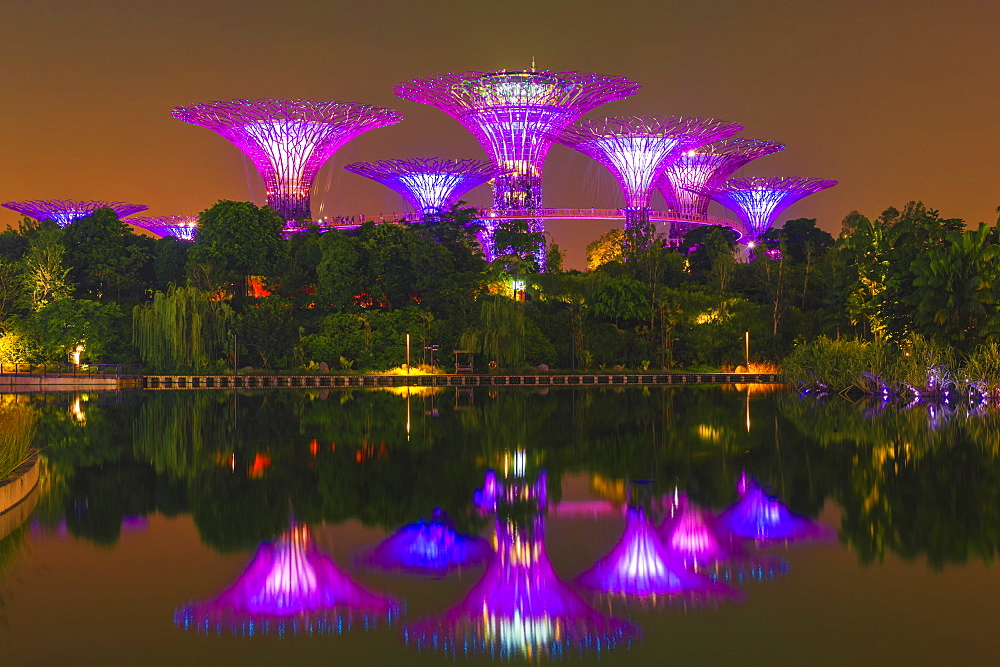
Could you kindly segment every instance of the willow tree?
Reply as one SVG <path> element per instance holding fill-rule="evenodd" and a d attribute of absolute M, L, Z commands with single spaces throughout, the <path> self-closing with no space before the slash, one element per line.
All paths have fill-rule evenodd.
<path fill-rule="evenodd" d="M 525 340 L 527 325 L 522 303 L 506 297 L 494 295 L 481 298 L 481 307 L 478 327 L 462 335 L 460 345 L 483 355 L 503 368 L 514 368 L 524 364 L 526 355 Z"/>
<path fill-rule="evenodd" d="M 157 370 L 166 371 L 198 371 L 221 358 L 226 348 L 233 314 L 228 304 L 211 299 L 211 294 L 195 287 L 177 287 L 171 286 L 166 293 L 157 292 L 149 304 L 136 306 L 133 311 L 133 341 L 144 363 Z"/>

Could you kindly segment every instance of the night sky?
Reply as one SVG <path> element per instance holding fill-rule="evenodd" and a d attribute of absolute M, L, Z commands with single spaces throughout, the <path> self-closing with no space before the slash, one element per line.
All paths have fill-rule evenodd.
<path fill-rule="evenodd" d="M 1000 96 L 1000 3 L 987 0 L 936 2 L 718 0 L 711 2 L 545 0 L 469 1 L 376 0 L 362 1 L 111 0 L 0 0 L 2 70 L 0 201 L 27 199 L 104 199 L 149 204 L 148 216 L 197 213 L 222 198 L 263 202 L 263 185 L 239 150 L 211 131 L 175 120 L 169 114 L 173 106 L 237 98 L 304 98 L 355 101 L 396 109 L 406 117 L 402 124 L 372 131 L 346 145 L 320 173 L 312 199 L 314 216 L 408 211 L 396 193 L 341 168 L 346 162 L 412 156 L 485 157 L 479 145 L 458 123 L 434 108 L 396 98 L 390 89 L 402 80 L 452 71 L 526 68 L 535 60 L 539 69 L 590 71 L 628 76 L 644 86 L 636 96 L 595 109 L 588 117 L 620 114 L 713 116 L 745 124 L 743 136 L 784 141 L 788 150 L 747 166 L 743 175 L 799 175 L 838 179 L 841 185 L 797 203 L 780 218 L 817 217 L 822 227 L 836 235 L 844 215 L 855 208 L 870 216 L 913 199 L 970 222 L 994 222 L 1000 198 L 1000 133 L 996 128 Z M 545 166 L 545 204 L 556 207 L 618 207 L 622 200 L 614 181 L 597 162 L 555 145 Z M 608 228 L 608 223 L 552 222 L 548 227 L 575 267 L 583 264 L 583 246 Z M 0 208 L 0 225 L 17 223 L 16 213 Z M 486 205 L 489 193 L 481 187 L 468 198 Z"/>

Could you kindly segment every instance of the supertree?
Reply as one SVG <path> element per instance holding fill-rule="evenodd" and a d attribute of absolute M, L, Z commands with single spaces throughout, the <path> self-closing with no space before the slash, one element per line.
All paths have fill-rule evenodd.
<path fill-rule="evenodd" d="M 2 204 L 3 207 L 10 209 L 39 221 L 53 220 L 61 227 L 92 214 L 98 210 L 108 208 L 113 210 L 120 218 L 132 214 L 146 210 L 149 206 L 111 201 L 46 200 L 30 200 L 28 201 L 10 201 Z"/>
<path fill-rule="evenodd" d="M 636 93 L 641 86 L 625 78 L 591 73 L 538 71 L 530 70 L 484 72 L 474 71 L 406 81 L 396 86 L 393 91 L 402 98 L 431 105 L 452 116 L 477 138 L 502 174 L 494 180 L 494 208 L 502 210 L 528 211 L 542 207 L 542 166 L 552 143 L 551 137 L 597 106 Z M 482 238 L 488 260 L 508 249 L 494 247 L 493 233 L 503 221 L 489 220 Z M 531 220 L 528 224 L 531 232 L 543 232 L 542 220 Z M 539 259 L 543 254 L 540 246 L 536 255 Z"/>
<path fill-rule="evenodd" d="M 435 158 L 412 158 L 353 163 L 345 166 L 347 170 L 376 181 L 398 192 L 413 206 L 417 213 L 432 215 L 443 209 L 447 209 L 469 190 L 502 173 L 492 162 L 468 159 L 454 160 Z"/>
<path fill-rule="evenodd" d="M 179 215 L 177 216 L 167 216 L 139 217 L 129 218 L 127 222 L 158 235 L 162 237 L 171 236 L 184 240 L 193 240 L 196 232 L 199 219 L 197 215 Z"/>
<path fill-rule="evenodd" d="M 710 198 L 735 212 L 746 226 L 746 239 L 750 243 L 769 229 L 779 214 L 790 205 L 807 196 L 836 185 L 838 181 L 806 177 L 757 177 L 751 178 L 730 179 L 724 182 L 704 187 L 693 187 L 687 188 L 693 193 Z"/>
<path fill-rule="evenodd" d="M 308 528 L 304 524 L 291 527 L 273 543 L 262 544 L 242 575 L 226 590 L 210 601 L 187 604 L 176 611 L 174 620 L 176 625 L 205 634 L 228 632 L 244 636 L 273 632 L 283 636 L 286 632 L 327 633 L 341 633 L 351 629 L 352 620 L 360 619 L 366 629 L 375 625 L 381 620 L 392 621 L 400 610 L 394 601 L 369 591 L 353 581 L 336 566 L 332 559 L 314 546 Z"/>
<path fill-rule="evenodd" d="M 684 151 L 670 163 L 655 183 L 666 200 L 668 210 L 677 212 L 687 216 L 706 216 L 710 199 L 685 188 L 705 188 L 722 182 L 750 161 L 784 150 L 785 145 L 780 142 L 739 137 L 723 139 L 697 148 Z M 674 223 L 672 234 L 681 234 L 690 226 L 683 223 Z"/>
<path fill-rule="evenodd" d="M 629 116 L 588 121 L 568 128 L 555 138 L 560 142 L 588 155 L 607 167 L 615 176 L 623 190 L 626 238 L 647 226 L 649 217 L 649 202 L 655 181 L 671 161 L 683 152 L 731 135 L 744 129 L 741 124 L 708 118 L 672 117 L 662 118 Z"/>
<path fill-rule="evenodd" d="M 264 99 L 206 103 L 173 109 L 172 115 L 180 120 L 211 129 L 232 142 L 252 160 L 264 180 L 268 205 L 288 221 L 311 219 L 309 196 L 317 171 L 346 142 L 367 131 L 399 122 L 403 118 L 395 111 L 371 106 L 337 101 L 281 100 Z"/>

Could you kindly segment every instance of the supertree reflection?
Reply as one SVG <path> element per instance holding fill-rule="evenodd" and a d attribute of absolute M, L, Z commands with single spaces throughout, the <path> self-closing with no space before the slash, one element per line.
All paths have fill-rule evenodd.
<path fill-rule="evenodd" d="M 719 526 L 736 536 L 761 542 L 784 541 L 795 541 L 809 539 L 828 539 L 831 535 L 831 531 L 817 522 L 790 512 L 782 502 L 764 492 L 754 481 L 747 478 L 745 474 L 741 477 L 739 487 L 742 497 L 733 505 L 722 513 L 719 518 Z"/>
<path fill-rule="evenodd" d="M 390 621 L 398 615 L 398 605 L 390 599 L 368 591 L 340 571 L 332 559 L 314 546 L 307 526 L 299 525 L 291 528 L 273 543 L 261 544 L 253 559 L 241 575 L 229 588 L 211 600 L 185 605 L 175 612 L 175 624 L 204 634 L 229 632 L 235 635 L 250 637 L 258 634 L 339 633 L 351 630 L 354 621 L 360 621 L 366 629 L 376 625 L 382 620 Z"/>
<path fill-rule="evenodd" d="M 506 494 L 499 494 L 495 536 L 496 552 L 483 576 L 462 602 L 444 615 L 422 620 L 404 627 L 404 639 L 421 650 L 433 649 L 451 655 L 487 654 L 494 659 L 561 657 L 572 651 L 579 653 L 604 651 L 628 642 L 636 635 L 638 629 L 624 621 L 604 616 L 590 607 L 556 575 L 547 556 L 544 543 L 543 501 L 529 490 L 539 488 L 538 484 L 522 486 L 513 504 L 506 504 Z"/>
<path fill-rule="evenodd" d="M 381 568 L 436 575 L 443 575 L 453 568 L 477 565 L 487 560 L 493 552 L 492 545 L 483 538 L 459 534 L 455 530 L 453 524 L 439 509 L 432 520 L 415 522 L 401 528 L 384 540 L 364 558 L 366 564 Z"/>

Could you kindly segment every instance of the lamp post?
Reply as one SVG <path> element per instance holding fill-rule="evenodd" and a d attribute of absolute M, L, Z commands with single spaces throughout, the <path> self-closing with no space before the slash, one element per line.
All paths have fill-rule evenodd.
<path fill-rule="evenodd" d="M 746 367 L 748 374 L 750 371 L 750 340 L 749 331 L 745 331 L 745 349 L 746 363 Z"/>
<path fill-rule="evenodd" d="M 410 373 L 410 335 L 408 332 L 406 335 L 406 363 L 407 375 L 411 374 Z"/>

